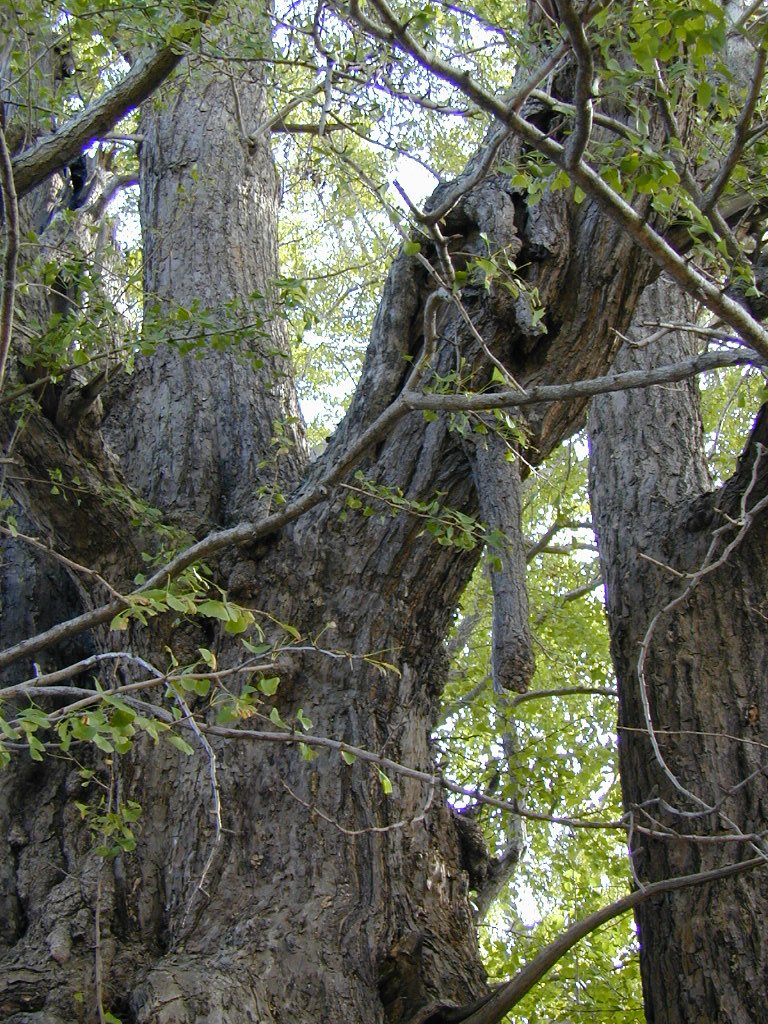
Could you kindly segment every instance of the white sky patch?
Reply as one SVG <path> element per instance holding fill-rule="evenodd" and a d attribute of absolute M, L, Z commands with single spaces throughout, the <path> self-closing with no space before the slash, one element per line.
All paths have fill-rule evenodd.
<path fill-rule="evenodd" d="M 419 205 L 433 192 L 438 183 L 438 177 L 418 161 L 403 154 L 397 159 L 395 178 L 413 203 Z M 404 207 L 403 199 L 391 185 L 390 190 L 390 196 L 398 206 Z"/>

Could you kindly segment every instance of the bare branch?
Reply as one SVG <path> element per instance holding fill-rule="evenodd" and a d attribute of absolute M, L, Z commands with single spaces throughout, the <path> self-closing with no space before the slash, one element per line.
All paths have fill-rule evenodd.
<path fill-rule="evenodd" d="M 254 141 L 262 133 L 266 134 L 274 130 L 276 126 L 281 125 L 285 122 L 285 118 L 295 109 L 315 96 L 322 91 L 323 87 L 322 83 L 319 83 L 297 95 L 255 130 L 250 137 L 250 141 Z"/>
<path fill-rule="evenodd" d="M 638 134 L 622 122 L 599 111 L 593 109 L 592 116 L 594 124 L 607 129 L 617 135 L 630 141 L 634 141 Z M 575 116 L 577 109 L 574 105 L 535 88 L 531 93 L 531 97 L 543 103 L 556 112 L 566 114 L 570 116 Z"/>
<path fill-rule="evenodd" d="M 592 94 L 594 74 L 594 66 L 591 48 L 587 39 L 581 19 L 576 12 L 570 0 L 558 0 L 558 10 L 571 42 L 577 63 L 576 79 L 574 89 L 574 103 L 576 115 L 574 129 L 566 145 L 564 159 L 566 169 L 570 170 L 580 162 L 586 149 L 591 134 L 593 111 Z"/>
<path fill-rule="evenodd" d="M 214 834 L 208 854 L 196 886 L 187 904 L 179 929 L 183 931 L 198 892 L 205 894 L 205 884 L 221 842 L 223 829 L 221 800 L 218 779 L 216 755 L 207 738 L 202 732 L 181 692 L 176 691 L 175 699 L 184 712 L 186 722 L 195 734 L 208 759 L 209 776 L 211 791 L 211 813 L 214 823 Z"/>
<path fill-rule="evenodd" d="M 504 408 L 520 408 L 545 402 L 567 401 L 592 397 L 599 394 L 671 383 L 714 369 L 745 364 L 753 361 L 745 354 L 733 351 L 721 351 L 701 354 L 682 361 L 648 370 L 635 370 L 562 385 L 551 385 L 529 388 L 525 393 L 508 391 L 483 394 L 461 395 L 403 394 L 410 409 L 444 411 L 481 411 Z"/>
<path fill-rule="evenodd" d="M 281 784 L 291 797 L 308 810 L 330 824 L 344 835 L 353 836 L 372 834 L 382 834 L 412 825 L 424 820 L 434 798 L 434 786 L 429 789 L 422 811 L 414 817 L 402 819 L 385 826 L 370 826 L 358 829 L 351 829 L 341 825 L 337 820 L 320 810 L 317 804 L 303 800 L 284 780 L 280 779 Z"/>
<path fill-rule="evenodd" d="M 441 788 L 462 797 L 467 797 L 475 803 L 485 804 L 532 820 L 559 824 L 575 828 L 620 830 L 627 831 L 626 822 L 572 818 L 546 814 L 523 807 L 516 801 L 503 800 L 488 794 L 479 793 L 475 788 L 454 783 L 437 775 L 417 770 L 372 752 L 329 737 L 306 733 L 263 731 L 200 724 L 200 728 L 206 733 L 235 740 L 292 744 L 304 743 L 307 747 L 328 749 L 354 756 L 357 760 L 377 765 L 386 772 L 420 781 L 428 785 Z"/>
<path fill-rule="evenodd" d="M 16 275 L 19 246 L 19 215 L 16 189 L 13 176 L 12 162 L 3 128 L 0 124 L 0 188 L 2 195 L 2 213 L 5 230 L 6 240 L 3 264 L 3 276 L 2 295 L 0 299 L 0 391 L 2 391 L 6 364 L 12 337 L 16 283 Z"/>
<path fill-rule="evenodd" d="M 455 1018 L 466 1024 L 498 1024 L 504 1017 L 562 957 L 582 939 L 606 923 L 656 896 L 724 879 L 766 864 L 765 857 L 756 857 L 749 860 L 743 861 L 710 871 L 663 880 L 638 890 L 604 907 L 574 924 L 547 946 L 514 977 L 485 1000 L 480 1007 L 464 1017 Z"/>
<path fill-rule="evenodd" d="M 595 695 L 616 698 L 619 692 L 614 688 L 578 686 L 576 687 L 564 687 L 542 690 L 535 690 L 519 695 L 512 699 L 512 708 L 516 707 L 523 702 L 535 699 L 547 699 L 553 697 L 565 697 L 573 695 Z"/>
<path fill-rule="evenodd" d="M 95 221 L 102 217 L 107 207 L 119 191 L 138 185 L 139 181 L 137 173 L 113 174 L 105 184 L 102 194 L 87 210 Z"/>

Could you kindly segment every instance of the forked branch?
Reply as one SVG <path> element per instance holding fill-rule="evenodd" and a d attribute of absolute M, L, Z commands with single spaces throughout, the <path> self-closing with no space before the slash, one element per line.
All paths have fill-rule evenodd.
<path fill-rule="evenodd" d="M 236 547 L 275 533 L 328 498 L 331 489 L 342 482 L 371 446 L 386 436 L 405 415 L 417 410 L 480 411 L 502 408 L 510 409 L 547 402 L 559 402 L 587 398 L 599 394 L 679 381 L 699 373 L 727 366 L 742 365 L 752 362 L 747 354 L 735 350 L 703 354 L 681 362 L 648 370 L 633 371 L 565 384 L 530 388 L 527 392 L 513 391 L 468 395 L 439 395 L 405 392 L 376 419 L 329 469 L 312 488 L 274 513 L 257 522 L 243 522 L 228 529 L 212 532 L 171 559 L 130 596 L 110 602 L 42 632 L 0 652 L 0 670 L 43 648 L 108 622 L 131 604 L 131 598 L 158 586 L 164 586 L 189 566 L 230 547 Z"/>

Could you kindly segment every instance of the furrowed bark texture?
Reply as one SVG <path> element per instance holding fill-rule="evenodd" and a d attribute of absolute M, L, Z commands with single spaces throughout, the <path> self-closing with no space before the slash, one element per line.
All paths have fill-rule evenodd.
<path fill-rule="evenodd" d="M 269 495 L 294 482 L 303 458 L 286 331 L 276 316 L 277 241 L 276 237 L 277 179 L 268 149 L 269 133 L 261 133 L 253 143 L 245 136 L 267 120 L 264 90 L 253 72 L 211 75 L 205 68 L 193 68 L 144 108 L 141 121 L 141 198 L 147 319 L 180 315 L 172 344 L 162 346 L 152 357 L 138 359 L 134 379 L 127 382 L 108 422 L 109 434 L 121 455 L 125 475 L 149 502 L 176 516 L 195 531 L 255 511 L 262 489 Z M 286 455 L 269 459 L 277 435 L 288 444 Z M 197 352 L 192 358 L 184 358 L 185 345 Z M 242 16 L 253 33 L 261 27 Z"/>
<path fill-rule="evenodd" d="M 94 1020 L 99 977 L 104 1006 L 131 1024 L 223 1021 L 441 1024 L 444 1008 L 468 1003 L 484 992 L 456 826 L 439 789 L 397 779 L 387 797 L 375 772 L 324 753 L 305 762 L 295 745 L 213 739 L 224 830 L 215 842 L 210 756 L 192 734 L 195 753 L 187 758 L 164 744 L 141 743 L 125 758 L 94 760 L 95 779 L 84 790 L 75 766 L 22 759 L 2 779 L 4 917 L 0 1013 L 15 1024 Z M 242 138 L 264 118 L 259 82 L 228 79 L 193 70 L 176 81 L 163 104 L 143 112 L 142 182 L 148 304 L 168 313 L 197 299 L 218 329 L 242 328 L 244 315 L 261 316 L 269 337 L 247 334 L 245 360 L 232 348 L 183 358 L 173 345 L 137 361 L 136 373 L 115 395 L 107 426 L 127 482 L 171 520 L 196 531 L 264 508 L 275 488 L 300 494 L 323 474 L 400 393 L 422 348 L 424 305 L 435 284 L 414 257 L 397 256 L 385 287 L 361 380 L 349 412 L 321 458 L 306 468 L 294 416 L 295 400 L 269 285 L 274 274 L 275 176 L 266 146 Z M 430 422 L 413 413 L 367 453 L 361 467 L 373 516 L 348 508 L 345 488 L 274 536 L 226 557 L 212 569 L 233 598 L 251 608 L 275 646 L 280 685 L 273 704 L 292 725 L 300 708 L 315 730 L 431 772 L 430 739 L 446 669 L 442 643 L 478 552 L 434 544 L 419 517 L 392 513 L 382 488 L 475 515 L 480 503 L 465 440 L 447 415 Z M 532 205 L 501 175 L 493 175 L 459 202 L 443 225 L 459 267 L 471 256 L 506 249 L 547 309 L 544 334 L 525 286 L 514 292 L 476 280 L 463 291 L 465 309 L 486 344 L 523 386 L 586 377 L 604 370 L 652 269 L 590 201 L 571 208 L 561 192 Z M 144 632 L 95 637 L 102 650 L 126 647 L 165 668 L 168 644 L 191 661 L 199 647 L 215 650 L 222 668 L 243 661 L 239 642 L 205 624 L 161 621 Z M 97 800 L 103 791 L 108 808 L 133 799 L 143 807 L 137 850 L 101 864 L 71 798 Z M 447 376 L 463 358 L 470 387 L 487 386 L 492 371 L 486 352 L 453 304 L 442 308 L 433 370 Z M 525 459 L 535 464 L 583 420 L 583 402 L 534 409 L 525 422 Z M 107 538 L 89 519 L 85 533 L 78 529 L 78 512 L 51 514 L 49 492 L 30 491 L 36 521 L 51 520 L 54 537 L 76 554 Z M 142 540 L 129 524 L 116 579 L 129 579 L 144 567 L 134 553 Z M 128 662 L 100 675 L 102 684 L 138 676 Z M 289 445 L 275 464 L 273 439 L 282 423 Z M 214 715 L 202 699 L 192 708 L 201 718 Z M 289 623 L 302 639 L 293 641 L 278 623 Z"/>
<path fill-rule="evenodd" d="M 702 571 L 715 532 L 725 527 L 714 550 L 715 560 L 742 529 L 737 524 L 766 494 L 765 411 L 760 414 L 734 477 L 720 489 L 710 490 L 705 464 L 698 396 L 694 384 L 680 384 L 595 399 L 590 417 L 591 490 L 606 589 L 612 651 L 620 686 L 619 749 L 624 801 L 636 827 L 631 836 L 632 869 L 639 884 L 718 866 L 752 854 L 753 845 L 737 836 L 763 831 L 768 790 L 760 710 L 766 704 L 766 519 L 759 515 L 722 566 L 694 583 L 691 575 Z M 763 878 L 755 875 L 667 896 L 663 907 L 640 907 L 637 912 L 647 1021 L 657 1024 L 691 1024 L 705 1019 L 734 1024 L 760 1019 L 764 1012 L 768 956 L 762 937 L 768 904 Z M 673 333 L 656 346 L 624 346 L 616 366 L 625 370 L 690 353 L 696 341 Z M 648 292 L 636 314 L 631 338 L 641 340 L 644 322 L 673 319 L 680 302 L 665 281 Z M 660 752 L 670 772 L 665 772 L 653 751 L 642 706 L 638 661 L 645 647 L 645 690 Z M 666 833 L 647 836 L 643 829 Z"/>

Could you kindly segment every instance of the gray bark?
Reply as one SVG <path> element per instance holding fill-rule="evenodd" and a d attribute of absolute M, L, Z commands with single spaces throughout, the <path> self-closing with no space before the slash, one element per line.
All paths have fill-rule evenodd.
<path fill-rule="evenodd" d="M 491 421 L 491 434 L 474 435 L 468 452 L 479 500 L 479 513 L 487 528 L 504 539 L 490 546 L 491 560 L 490 576 L 493 598 L 492 625 L 492 670 L 493 690 L 498 694 L 506 690 L 526 692 L 535 671 L 535 662 L 529 624 L 529 607 L 525 584 L 526 570 L 526 547 L 522 529 L 522 505 L 520 464 L 510 443 L 494 431 Z M 510 456 L 516 457 L 514 462 L 509 461 Z"/>
<path fill-rule="evenodd" d="M 106 427 L 119 453 L 127 480 L 150 502 L 195 531 L 236 520 L 290 488 L 306 458 L 293 386 L 287 335 L 276 302 L 277 254 L 276 224 L 278 189 L 265 132 L 252 141 L 248 135 L 266 120 L 265 92 L 255 72 L 225 68 L 216 74 L 194 66 L 142 111 L 141 208 L 144 248 L 146 314 L 149 321 L 193 309 L 191 319 L 179 321 L 174 344 L 162 345 L 152 357 L 138 358 L 134 378 L 127 380 L 114 404 Z M 201 317 L 211 324 L 208 334 L 220 331 L 223 343 L 198 344 L 197 359 L 183 356 L 183 342 L 194 342 Z M 285 452 L 270 459 L 278 435 L 284 442 Z"/>
<path fill-rule="evenodd" d="M 218 843 L 213 828 L 209 756 L 199 744 L 191 757 L 145 740 L 119 760 L 77 751 L 96 775 L 85 791 L 73 763 L 18 758 L 0 780 L 3 906 L 0 922 L 0 1011 L 15 1024 L 94 1020 L 99 976 L 105 1007 L 132 1024 L 200 1021 L 439 1023 L 448 1019 L 441 1009 L 468 1004 L 485 992 L 468 899 L 468 874 L 456 825 L 438 787 L 397 779 L 388 798 L 374 772 L 325 754 L 304 762 L 294 744 L 259 743 L 245 722 L 238 738 L 214 738 L 224 830 Z M 106 426 L 127 482 L 171 521 L 196 532 L 262 512 L 278 491 L 300 494 L 346 454 L 363 429 L 398 396 L 423 345 L 425 303 L 435 284 L 421 265 L 403 253 L 394 261 L 372 333 L 362 379 L 347 416 L 318 461 L 306 466 L 284 338 L 274 304 L 276 184 L 266 144 L 243 137 L 263 119 L 264 100 L 258 79 L 230 79 L 193 68 L 175 80 L 161 102 L 143 111 L 142 220 L 146 239 L 146 302 L 167 313 L 198 299 L 221 330 L 242 325 L 241 315 L 264 314 L 267 337 L 249 333 L 242 346 L 185 358 L 171 345 L 138 360 L 135 374 L 115 389 Z M 434 771 L 429 739 L 446 670 L 442 642 L 479 552 L 436 546 L 409 515 L 357 515 L 339 488 L 324 503 L 250 549 L 233 551 L 212 567 L 216 580 L 257 615 L 277 647 L 281 682 L 274 703 L 287 723 L 303 708 L 316 730 L 426 771 Z M 530 302 L 477 280 L 464 290 L 464 305 L 485 343 L 523 386 L 588 377 L 605 369 L 653 267 L 591 201 L 569 210 L 563 193 L 548 194 L 535 207 L 502 176 L 493 174 L 457 204 L 444 227 L 465 255 L 506 246 L 547 309 L 545 334 L 532 322 Z M 42 484 L 23 491 L 35 523 L 47 523 L 54 542 L 122 584 L 141 569 L 142 534 L 113 501 L 117 482 L 43 411 L 27 422 L 19 457 L 43 470 L 65 463 L 68 477 L 87 473 L 83 507 L 54 501 Z M 434 498 L 470 516 L 483 507 L 465 445 L 446 415 L 428 423 L 413 413 L 368 452 L 361 465 L 370 480 L 420 502 Z M 202 646 L 216 650 L 221 666 L 235 666 L 243 650 L 223 631 L 166 617 L 143 632 L 92 638 L 101 651 L 123 645 L 163 666 L 168 645 L 184 659 Z M 101 864 L 70 797 L 97 799 L 102 789 L 114 800 L 135 800 L 144 808 L 136 851 Z M 472 387 L 486 387 L 491 371 L 487 354 L 453 306 L 443 309 L 432 368 L 445 375 L 463 356 Z M 525 420 L 526 460 L 535 465 L 584 419 L 584 401 L 534 408 Z M 519 534 L 514 492 L 488 510 Z M 281 422 L 291 443 L 275 464 L 272 440 Z M 291 644 L 274 621 L 289 623 L 303 639 Z M 513 592 L 522 636 L 523 589 Z M 210 720 L 215 713 L 202 702 L 194 711 Z M 374 656 L 396 667 L 381 672 Z"/>
<path fill-rule="evenodd" d="M 694 384 L 684 383 L 595 399 L 590 416 L 591 490 L 605 584 L 613 656 L 619 682 L 619 755 L 625 804 L 635 826 L 631 836 L 632 869 L 638 884 L 714 867 L 752 855 L 752 842 L 737 836 L 762 832 L 767 793 L 759 709 L 765 705 L 765 517 L 759 515 L 721 567 L 693 584 L 719 529 L 710 560 L 716 560 L 738 533 L 726 517 L 742 519 L 765 495 L 765 414 L 761 412 L 734 478 L 721 488 L 711 491 L 705 463 L 698 397 Z M 704 1019 L 732 1023 L 759 1020 L 763 1012 L 768 955 L 761 939 L 767 904 L 760 875 L 667 896 L 662 905 L 640 907 L 637 912 L 647 1021 L 686 1024 Z M 688 336 L 673 333 L 656 346 L 624 345 L 616 368 L 645 367 L 663 359 L 689 354 L 697 343 Z M 643 320 L 668 320 L 682 309 L 666 282 L 645 296 L 630 337 L 641 340 Z M 652 722 L 665 770 L 652 748 L 643 707 L 638 665 L 643 644 L 647 646 L 644 675 Z M 649 639 L 646 634 L 655 616 L 659 619 Z"/>

